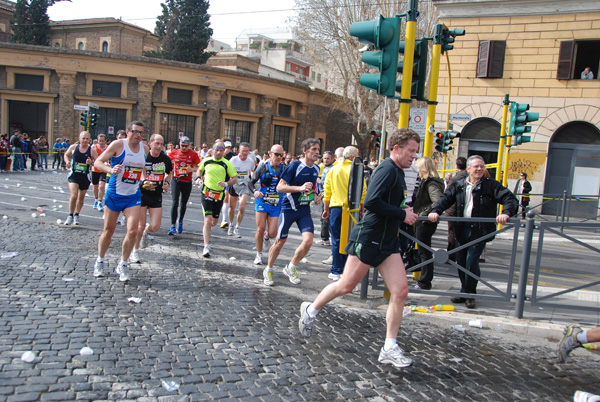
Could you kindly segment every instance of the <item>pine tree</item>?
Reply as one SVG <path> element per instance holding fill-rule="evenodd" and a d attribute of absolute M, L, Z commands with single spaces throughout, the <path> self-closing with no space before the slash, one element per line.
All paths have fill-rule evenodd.
<path fill-rule="evenodd" d="M 36 45 L 48 46 L 50 29 L 49 22 L 50 20 L 47 11 L 48 7 L 61 0 L 17 0 L 14 15 L 10 22 L 13 33 L 11 37 L 12 42 Z"/>
<path fill-rule="evenodd" d="M 169 0 L 161 4 L 163 12 L 157 19 L 155 32 L 161 43 L 161 52 L 144 53 L 150 57 L 156 57 L 199 64 L 205 63 L 214 53 L 205 51 L 213 31 L 210 27 L 208 8 L 210 3 L 206 0 Z"/>

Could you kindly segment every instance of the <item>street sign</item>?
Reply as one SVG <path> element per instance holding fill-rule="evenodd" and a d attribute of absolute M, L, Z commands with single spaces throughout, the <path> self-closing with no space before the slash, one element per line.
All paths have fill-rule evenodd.
<path fill-rule="evenodd" d="M 100 108 L 98 104 L 92 102 L 88 102 L 88 107 L 91 108 L 99 109 Z"/>
<path fill-rule="evenodd" d="M 87 111 L 89 110 L 88 107 L 89 106 L 81 105 L 74 105 L 74 110 Z"/>
<path fill-rule="evenodd" d="M 459 121 L 471 121 L 472 117 L 472 115 L 470 114 L 450 114 L 450 120 Z"/>
<path fill-rule="evenodd" d="M 114 126 L 108 126 L 107 131 L 109 132 L 107 133 L 113 135 L 114 133 Z"/>
<path fill-rule="evenodd" d="M 411 108 L 410 113 L 409 128 L 415 131 L 423 139 L 425 135 L 426 128 L 427 108 Z"/>

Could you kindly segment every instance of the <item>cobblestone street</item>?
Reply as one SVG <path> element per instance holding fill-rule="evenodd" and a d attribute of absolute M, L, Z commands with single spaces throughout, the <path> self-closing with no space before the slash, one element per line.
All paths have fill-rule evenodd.
<path fill-rule="evenodd" d="M 10 182 L 0 195 L 0 214 L 9 217 L 0 221 L 0 254 L 19 252 L 14 258 L 0 258 L 0 401 L 115 400 L 159 401 L 240 400 L 507 401 L 521 400 L 568 401 L 577 389 L 600 394 L 600 361 L 597 353 L 577 350 L 566 364 L 556 364 L 556 337 L 509 336 L 500 331 L 478 330 L 454 331 L 445 321 L 425 320 L 410 314 L 403 323 L 398 343 L 416 363 L 402 370 L 376 362 L 385 333 L 385 311 L 332 304 L 324 308 L 310 338 L 303 338 L 298 332 L 299 304 L 313 297 L 327 282 L 327 267 L 310 261 L 301 267 L 303 283 L 293 286 L 281 272 L 282 261 L 288 259 L 299 239 L 291 239 L 277 263 L 274 288 L 262 284 L 262 269 L 253 268 L 252 236 L 249 229 L 241 240 L 227 237 L 221 229 L 214 229 L 213 249 L 225 251 L 209 260 L 201 257 L 200 224 L 176 237 L 166 237 L 165 225 L 148 248 L 141 250 L 142 264 L 131 264 L 131 282 L 121 283 L 114 271 L 124 228 L 117 228 L 108 256 L 110 276 L 97 279 L 91 275 L 102 221 L 84 218 L 81 227 L 58 226 L 50 210 L 47 220 L 30 218 L 36 202 L 26 206 L 18 202 L 19 190 Z M 67 195 L 52 190 L 53 180 L 66 188 L 65 175 L 34 176 L 27 174 L 9 176 L 37 183 L 39 197 L 61 197 L 64 204 Z M 24 351 L 33 351 L 36 357 L 31 364 L 20 360 Z M 83 214 L 90 214 L 93 198 L 87 198 Z M 80 355 L 80 350 L 86 346 L 94 350 L 92 355 Z M 195 210 L 187 210 L 191 219 L 202 219 Z M 244 225 L 250 228 L 254 219 L 251 212 Z M 127 300 L 139 297 L 139 304 Z"/>

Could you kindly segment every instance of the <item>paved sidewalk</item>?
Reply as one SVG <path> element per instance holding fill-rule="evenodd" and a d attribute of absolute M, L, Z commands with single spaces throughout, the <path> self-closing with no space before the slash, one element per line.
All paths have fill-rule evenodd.
<path fill-rule="evenodd" d="M 398 341 L 416 364 L 402 371 L 378 364 L 377 357 L 384 335 L 385 301 L 380 291 L 370 291 L 368 301 L 361 300 L 356 292 L 323 309 L 310 339 L 302 338 L 297 329 L 299 303 L 313 298 L 327 282 L 327 267 L 319 262 L 329 254 L 327 248 L 315 245 L 300 268 L 302 284 L 293 286 L 281 272 L 301 238 L 293 233 L 276 265 L 275 286 L 271 288 L 262 285 L 262 269 L 252 266 L 252 214 L 245 219 L 241 239 L 229 237 L 220 229 L 215 229 L 212 259 L 201 258 L 200 216 L 197 194 L 193 194 L 183 235 L 166 237 L 166 224 L 147 249 L 141 250 L 142 264 L 132 264 L 130 284 L 120 283 L 114 272 L 106 278 L 94 279 L 92 271 L 101 224 L 97 211 L 91 211 L 92 198 L 87 198 L 80 227 L 58 226 L 55 219 L 64 218 L 64 211 L 51 209 L 52 199 L 64 206 L 67 195 L 52 187 L 66 188 L 64 175 L 7 174 L 6 178 L 22 177 L 20 188 L 0 175 L 0 201 L 0 235 L 0 254 L 18 251 L 18 255 L 0 260 L 0 401 L 97 400 L 177 401 L 225 399 L 234 400 L 437 400 L 459 401 L 570 400 L 577 388 L 600 394 L 598 353 L 577 349 L 566 364 L 556 364 L 555 348 L 564 324 L 577 317 L 597 324 L 599 315 L 548 317 L 544 309 L 527 320 L 514 320 L 508 307 L 482 299 L 477 310 L 412 314 L 404 320 Z M 447 301 L 441 296 L 410 293 L 408 303 L 429 305 Z M 111 271 L 115 266 L 124 229 L 118 226 L 108 257 Z M 455 278 L 436 278 L 436 287 L 450 289 L 456 286 Z M 30 217 L 37 205 L 47 204 L 47 217 Z M 36 354 L 33 363 L 22 362 L 21 354 L 30 350 Z M 482 317 L 484 329 L 469 327 L 468 320 Z M 171 392 L 162 385 L 162 380 L 180 386 Z M 93 349 L 93 355 L 82 356 L 79 351 L 86 346 Z M 465 333 L 450 328 L 456 323 L 466 327 Z M 139 304 L 127 300 L 132 297 L 141 299 Z"/>

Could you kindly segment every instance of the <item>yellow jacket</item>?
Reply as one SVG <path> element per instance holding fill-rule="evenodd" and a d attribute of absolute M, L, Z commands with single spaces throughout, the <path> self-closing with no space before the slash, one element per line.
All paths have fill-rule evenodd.
<path fill-rule="evenodd" d="M 329 201 L 329 207 L 343 207 L 344 202 L 348 203 L 348 196 L 349 176 L 352 164 L 352 160 L 346 159 L 340 164 L 338 164 L 327 173 L 324 186 L 324 201 Z M 363 178 L 363 186 L 360 204 L 363 204 L 367 189 L 366 182 Z"/>

